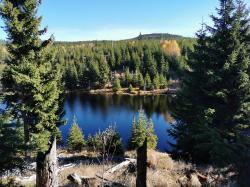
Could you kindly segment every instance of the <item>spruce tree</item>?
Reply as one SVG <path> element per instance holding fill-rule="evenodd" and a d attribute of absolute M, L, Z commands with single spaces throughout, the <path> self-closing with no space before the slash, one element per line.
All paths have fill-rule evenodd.
<path fill-rule="evenodd" d="M 159 89 L 160 87 L 160 78 L 158 73 L 157 73 L 153 80 L 153 83 L 154 89 Z"/>
<path fill-rule="evenodd" d="M 74 151 L 81 151 L 83 147 L 85 144 L 83 132 L 82 132 L 77 123 L 75 118 L 74 117 L 73 123 L 70 130 L 68 140 L 68 146 L 69 150 Z"/>
<path fill-rule="evenodd" d="M 23 135 L 23 127 L 19 122 L 18 120 L 16 124 L 11 123 L 12 120 L 13 122 L 13 116 L 8 112 L 5 113 L 0 115 L 0 158 L 1 156 L 0 163 L 1 167 L 0 168 L 0 174 L 4 174 L 4 172 L 9 171 L 9 172 L 15 170 L 16 168 L 23 169 L 25 168 L 24 163 L 24 161 L 21 156 L 23 155 L 24 144 Z M 16 126 L 14 129 L 14 125 Z"/>
<path fill-rule="evenodd" d="M 117 77 L 114 82 L 113 89 L 114 92 L 117 92 L 121 90 L 121 88 L 120 81 Z"/>
<path fill-rule="evenodd" d="M 133 121 L 132 125 L 131 136 L 129 142 L 129 149 L 134 150 L 132 149 L 136 149 L 142 146 L 146 137 L 147 137 L 147 148 L 151 149 L 155 149 L 156 147 L 158 138 L 157 137 L 154 131 L 154 125 L 152 120 L 147 121 L 147 119 L 143 111 L 139 111 L 139 115 L 138 119 L 134 118 Z"/>
<path fill-rule="evenodd" d="M 129 86 L 130 85 L 132 81 L 132 77 L 128 68 L 126 68 L 125 73 L 125 82 L 126 86 Z"/>
<path fill-rule="evenodd" d="M 177 147 L 183 151 L 190 153 L 194 161 L 208 161 L 220 165 L 225 165 L 231 163 L 237 163 L 246 150 L 246 138 L 243 134 L 244 128 L 249 127 L 249 113 L 250 104 L 249 99 L 250 91 L 249 68 L 250 70 L 249 43 L 249 32 L 248 15 L 246 9 L 241 1 L 225 0 L 220 0 L 220 7 L 218 10 L 218 17 L 212 16 L 214 27 L 207 26 L 197 33 L 198 40 L 191 58 L 189 64 L 191 71 L 186 72 L 185 76 L 182 82 L 182 90 L 178 94 L 175 100 L 175 117 L 180 119 L 171 134 L 177 139 Z"/>
<path fill-rule="evenodd" d="M 145 77 L 145 79 L 146 89 L 147 89 L 151 88 L 152 84 L 151 79 L 148 73 L 147 73 Z"/>
<path fill-rule="evenodd" d="M 145 82 L 144 81 L 143 76 L 141 72 L 139 72 L 138 78 L 138 82 L 140 89 L 144 87 Z"/>
<path fill-rule="evenodd" d="M 110 72 L 108 64 L 105 58 L 102 56 L 99 62 L 99 78 L 100 86 L 103 87 L 108 83 L 109 79 L 109 70 Z"/>
<path fill-rule="evenodd" d="M 37 16 L 37 11 L 40 1 L 34 0 L 12 1 L 14 0 L 4 0 L 1 4 L 0 12 L 6 26 L 4 28 L 8 37 L 8 50 L 10 54 L 10 59 L 6 62 L 8 65 L 3 75 L 2 81 L 4 88 L 10 92 L 10 95 L 6 95 L 5 100 L 7 103 L 7 108 L 10 109 L 17 119 L 21 119 L 22 123 L 24 126 L 25 141 L 28 146 L 32 135 L 35 139 L 41 135 L 53 133 L 57 129 L 56 125 L 59 120 L 58 114 L 60 101 L 59 97 L 61 93 L 61 85 L 60 87 L 61 74 L 60 67 L 54 63 L 53 55 L 47 52 L 46 47 L 53 42 L 53 35 L 49 40 L 41 41 L 40 36 L 44 34 L 48 29 L 39 30 L 41 19 L 42 18 Z M 48 144 L 48 139 L 44 141 L 37 140 L 36 142 L 41 142 L 46 145 Z M 42 152 L 41 147 L 48 147 L 40 144 L 36 148 Z"/>
<path fill-rule="evenodd" d="M 154 125 L 152 119 L 150 119 L 148 123 L 147 132 L 147 147 L 150 149 L 154 149 L 156 148 L 158 139 L 154 131 Z"/>

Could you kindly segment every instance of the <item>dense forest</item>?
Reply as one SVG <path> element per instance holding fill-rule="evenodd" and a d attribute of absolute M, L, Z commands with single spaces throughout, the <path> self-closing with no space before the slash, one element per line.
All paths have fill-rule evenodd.
<path fill-rule="evenodd" d="M 81 42 L 57 42 L 52 46 L 50 47 L 50 51 L 53 55 L 55 59 L 54 63 L 60 64 L 63 72 L 63 78 L 65 86 L 65 89 L 69 90 L 82 88 L 89 89 L 103 88 L 114 84 L 115 79 L 120 79 L 121 86 L 128 88 L 130 85 L 142 89 L 152 90 L 166 87 L 170 79 L 177 79 L 181 74 L 182 70 L 186 68 L 186 62 L 190 53 L 193 51 L 193 46 L 196 40 L 191 38 L 186 38 L 179 36 L 167 34 L 154 34 L 152 39 L 148 40 L 149 35 L 139 35 L 137 38 L 123 41 L 103 41 Z M 1 61 L 7 58 L 7 52 L 4 44 L 2 44 L 0 48 Z M 169 39 L 177 39 L 177 43 L 173 40 Z"/>

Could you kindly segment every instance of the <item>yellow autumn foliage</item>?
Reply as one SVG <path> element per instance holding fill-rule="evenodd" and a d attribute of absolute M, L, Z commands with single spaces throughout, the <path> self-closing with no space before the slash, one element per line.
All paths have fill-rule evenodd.
<path fill-rule="evenodd" d="M 176 56 L 176 57 L 181 55 L 181 51 L 179 46 L 176 40 L 166 40 L 161 43 L 161 48 L 166 55 L 171 56 Z"/>

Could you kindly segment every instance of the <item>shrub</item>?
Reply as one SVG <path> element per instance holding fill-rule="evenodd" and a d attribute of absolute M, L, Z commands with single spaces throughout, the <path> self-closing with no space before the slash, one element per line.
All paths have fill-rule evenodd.
<path fill-rule="evenodd" d="M 110 126 L 105 130 L 101 132 L 100 130 L 95 136 L 91 136 L 91 134 L 88 138 L 87 143 L 89 147 L 102 154 L 107 156 L 114 155 L 120 155 L 124 153 L 122 142 L 120 135 L 116 129 L 114 127 Z"/>

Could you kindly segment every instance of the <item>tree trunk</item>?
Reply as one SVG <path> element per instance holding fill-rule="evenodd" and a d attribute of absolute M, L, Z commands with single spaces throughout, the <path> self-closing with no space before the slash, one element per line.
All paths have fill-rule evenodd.
<path fill-rule="evenodd" d="M 44 153 L 43 152 L 39 152 L 37 156 L 37 167 L 36 186 L 39 187 L 58 187 L 58 183 L 57 172 L 58 174 L 57 166 L 56 147 L 56 138 L 53 138 L 52 143 L 48 151 Z"/>
<path fill-rule="evenodd" d="M 136 187 L 146 187 L 147 173 L 147 138 L 145 138 L 143 145 L 137 149 L 137 174 L 136 183 Z"/>

